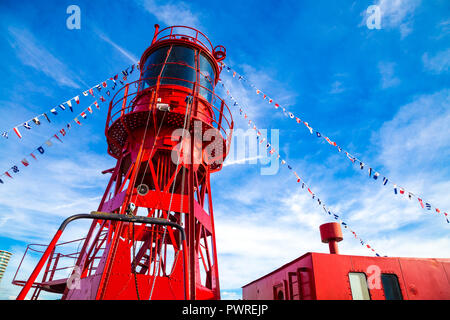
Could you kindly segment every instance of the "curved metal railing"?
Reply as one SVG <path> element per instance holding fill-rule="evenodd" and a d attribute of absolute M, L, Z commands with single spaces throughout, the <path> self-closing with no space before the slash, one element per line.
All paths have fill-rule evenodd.
<path fill-rule="evenodd" d="M 172 26 L 163 29 L 158 32 L 155 36 L 154 44 L 155 43 L 166 40 L 178 39 L 183 40 L 188 40 L 197 44 L 201 46 L 212 53 L 214 52 L 213 46 L 208 37 L 198 30 L 197 29 L 185 26 Z"/>
<path fill-rule="evenodd" d="M 40 283 L 35 282 L 43 267 L 47 263 L 46 273 L 52 261 L 48 259 L 55 251 L 57 243 L 66 227 L 69 223 L 75 220 L 84 219 L 114 221 L 129 222 L 133 223 L 162 225 L 163 226 L 176 228 L 180 231 L 183 248 L 182 252 L 183 256 L 183 261 L 184 275 L 183 279 L 185 299 L 189 298 L 189 292 L 187 284 L 187 274 L 186 237 L 184 228 L 176 223 L 161 218 L 157 218 L 119 214 L 115 214 L 100 212 L 92 212 L 89 214 L 77 214 L 69 217 L 64 220 L 48 246 L 47 246 L 34 270 L 26 282 L 16 281 L 18 285 L 22 285 L 23 287 L 16 300 L 24 300 L 31 288 L 40 288 L 44 283 L 44 281 Z M 79 239 L 64 243 L 64 244 L 76 242 L 85 239 Z M 38 249 L 37 252 L 41 252 Z M 64 281 L 67 279 L 61 279 Z"/>
<path fill-rule="evenodd" d="M 159 82 L 164 83 L 165 80 L 186 83 L 186 86 L 173 84 L 160 84 L 160 90 L 167 88 L 178 88 L 183 91 L 192 91 L 189 86 L 196 88 L 197 96 L 201 103 L 209 108 L 204 109 L 198 108 L 192 116 L 194 119 L 202 121 L 208 124 L 219 131 L 226 143 L 226 148 L 227 154 L 229 149 L 234 125 L 231 111 L 223 99 L 218 96 L 211 90 L 205 87 L 190 81 L 182 79 L 170 77 L 161 77 Z M 141 97 L 156 89 L 156 85 L 143 89 L 146 81 L 150 81 L 157 82 L 157 77 L 152 77 L 135 81 L 130 83 L 118 90 L 111 100 L 108 112 L 105 132 L 108 137 L 108 129 L 122 117 L 135 112 L 142 112 L 143 110 L 137 107 L 144 105 L 137 102 Z M 149 111 L 156 109 L 156 105 L 147 105 Z M 204 95 L 211 97 L 210 102 L 202 95 L 202 91 Z"/>
<path fill-rule="evenodd" d="M 43 274 L 41 282 L 35 282 L 32 287 L 34 288 L 42 287 L 45 283 L 50 283 L 56 279 L 59 280 L 68 278 L 72 272 L 78 257 L 80 253 L 79 248 L 79 244 L 83 242 L 86 238 L 83 238 L 56 244 L 50 256 Z M 34 255 L 42 255 L 49 245 L 39 244 L 29 244 L 26 249 L 12 281 L 12 284 L 20 286 L 24 286 L 27 281 L 17 279 L 20 270 L 22 265 L 28 256 L 30 258 Z M 97 268 L 97 264 L 101 258 L 104 249 L 102 246 L 96 253 L 88 267 L 88 275 L 93 274 Z M 72 251 L 75 247 L 76 243 L 78 243 L 76 250 Z M 105 236 L 106 232 L 102 235 Z"/>

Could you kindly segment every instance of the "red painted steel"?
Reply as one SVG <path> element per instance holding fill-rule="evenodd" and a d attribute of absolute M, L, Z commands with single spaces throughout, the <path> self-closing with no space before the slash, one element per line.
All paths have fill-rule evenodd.
<path fill-rule="evenodd" d="M 320 226 L 320 229 L 321 239 L 323 243 L 328 243 L 329 245 L 329 249 L 331 254 L 339 254 L 337 242 L 339 242 L 343 240 L 342 231 L 339 223 L 333 222 L 331 223 L 327 223 Z"/>
<path fill-rule="evenodd" d="M 143 53 L 140 63 L 140 78 L 118 90 L 110 102 L 105 129 L 109 154 L 118 160 L 115 168 L 105 170 L 111 177 L 97 211 L 104 212 L 162 218 L 183 226 L 186 231 L 186 240 L 181 241 L 179 231 L 169 226 L 151 225 L 135 225 L 121 221 L 93 221 L 74 264 L 80 272 L 79 287 L 61 286 L 62 299 L 200 299 L 220 299 L 220 291 L 210 178 L 210 174 L 220 170 L 229 150 L 233 125 L 231 113 L 224 101 L 213 92 L 222 68 L 218 62 L 225 58 L 225 48 L 221 46 L 214 48 L 208 38 L 198 30 L 182 26 L 174 26 L 160 30 L 157 24 L 151 46 Z M 37 274 L 33 274 L 26 283 L 25 292 L 31 286 L 48 291 L 48 283 L 35 282 Z M 45 261 L 51 254 L 50 245 L 41 260 Z"/>
<path fill-rule="evenodd" d="M 61 231 L 56 233 L 27 281 L 17 280 L 15 275 L 13 283 L 24 287 L 17 299 L 24 299 L 31 288 L 36 289 L 30 298 L 37 299 L 42 290 L 61 294 L 63 299 L 220 299 L 220 292 L 210 175 L 221 169 L 230 147 L 233 122 L 229 108 L 214 92 L 221 70 L 219 62 L 226 57 L 226 49 L 222 46 L 214 47 L 206 36 L 196 29 L 180 26 L 169 27 L 161 30 L 155 24 L 155 33 L 150 46 L 143 54 L 140 61 L 140 78 L 118 90 L 110 102 L 105 129 L 109 154 L 117 160 L 116 166 L 102 172 L 111 176 L 97 211 L 125 215 L 136 215 L 164 219 L 184 228 L 187 238 L 181 237 L 180 230 L 171 226 L 135 224 L 130 222 L 103 220 L 97 216 L 83 239 L 81 249 L 69 254 L 61 252 L 62 247 L 78 240 L 57 244 Z M 450 299 L 450 259 L 387 258 L 339 255 L 337 243 L 343 239 L 339 223 L 330 223 L 320 226 L 322 242 L 329 244 L 330 254 L 308 253 L 243 287 L 243 298 L 259 300 L 285 299 L 294 300 L 332 299 L 347 300 L 358 296 L 352 290 L 349 274 L 357 273 L 366 277 L 370 300 L 385 299 L 393 292 L 387 292 L 381 277 L 389 275 L 398 282 L 398 293 L 402 299 Z M 68 280 L 79 274 L 79 286 L 67 286 Z M 56 277 L 57 271 L 74 269 L 66 278 Z M 71 266 L 60 266 L 64 259 L 76 260 Z M 29 245 L 24 255 L 36 249 Z M 42 280 L 36 282 L 42 269 Z"/>

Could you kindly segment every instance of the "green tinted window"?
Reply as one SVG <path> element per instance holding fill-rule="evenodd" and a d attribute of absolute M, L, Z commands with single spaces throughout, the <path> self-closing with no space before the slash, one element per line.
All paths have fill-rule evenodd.
<path fill-rule="evenodd" d="M 197 81 L 197 73 L 195 68 L 198 67 L 198 80 L 200 85 L 199 92 L 205 99 L 211 102 L 213 97 L 212 93 L 215 81 L 215 75 L 212 62 L 202 52 L 198 57 L 198 61 L 197 66 L 195 61 L 196 57 L 195 50 L 191 48 L 183 46 L 166 46 L 158 49 L 151 53 L 144 64 L 143 75 L 145 82 L 144 88 L 155 86 L 159 75 L 161 75 L 161 84 L 173 84 L 183 86 L 192 89 L 193 83 Z"/>
<path fill-rule="evenodd" d="M 199 66 L 200 72 L 199 79 L 200 85 L 212 91 L 214 86 L 215 76 L 214 69 L 209 59 L 203 54 L 202 53 L 199 57 Z M 209 91 L 202 88 L 201 87 L 200 92 L 200 93 L 206 100 L 211 101 L 212 97 L 212 93 Z"/>
<path fill-rule="evenodd" d="M 394 274 L 382 274 L 381 277 L 384 292 L 386 300 L 403 300 L 397 276 Z"/>

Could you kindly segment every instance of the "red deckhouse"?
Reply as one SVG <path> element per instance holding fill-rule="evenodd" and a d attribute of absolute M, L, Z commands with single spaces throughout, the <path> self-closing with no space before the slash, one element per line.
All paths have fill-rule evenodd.
<path fill-rule="evenodd" d="M 390 300 L 417 300 L 450 299 L 450 259 L 438 259 L 354 256 L 339 254 L 337 243 L 343 239 L 339 223 L 327 223 L 320 227 L 322 242 L 329 244 L 330 254 L 316 253 L 307 253 L 243 287 L 243 299 L 248 300 Z"/>
<path fill-rule="evenodd" d="M 117 160 L 116 166 L 103 172 L 112 174 L 96 214 L 73 217 L 94 219 L 85 239 L 81 239 L 81 250 L 74 254 L 61 254 L 62 244 L 55 244 L 68 222 L 64 223 L 45 252 L 35 271 L 27 282 L 14 279 L 13 283 L 25 286 L 18 298 L 23 300 L 30 288 L 35 288 L 32 299 L 36 299 L 43 290 L 62 294 L 63 299 L 219 299 L 220 291 L 210 178 L 211 173 L 220 170 L 229 149 L 233 124 L 231 113 L 224 101 L 213 92 L 221 71 L 219 62 L 225 58 L 226 52 L 223 46 L 213 47 L 208 38 L 200 31 L 187 27 L 175 26 L 160 30 L 156 24 L 154 37 L 150 47 L 143 54 L 140 61 L 140 80 L 128 84 L 118 91 L 110 103 L 105 132 L 108 144 L 108 153 Z M 63 268 L 60 263 L 65 258 L 75 259 L 75 268 L 70 278 L 56 278 L 55 273 Z M 39 272 L 45 266 L 42 280 L 35 282 Z"/>

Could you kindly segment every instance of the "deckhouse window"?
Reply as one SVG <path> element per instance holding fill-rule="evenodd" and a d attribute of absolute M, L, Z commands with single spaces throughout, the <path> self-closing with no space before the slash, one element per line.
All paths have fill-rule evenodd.
<path fill-rule="evenodd" d="M 364 273 L 359 273 L 353 272 L 348 274 L 349 278 L 352 296 L 353 300 L 370 300 L 370 296 L 368 288 L 366 276 Z"/>
<path fill-rule="evenodd" d="M 401 300 L 403 299 L 397 276 L 394 274 L 382 274 L 381 277 L 384 292 L 386 300 Z"/>

